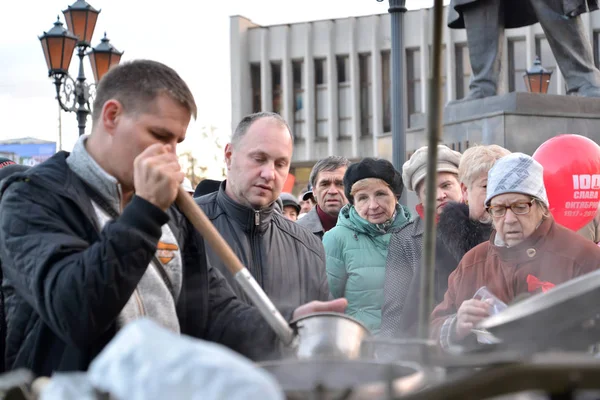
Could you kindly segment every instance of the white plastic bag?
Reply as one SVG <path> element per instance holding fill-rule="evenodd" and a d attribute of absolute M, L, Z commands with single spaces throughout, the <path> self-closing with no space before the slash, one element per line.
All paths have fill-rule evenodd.
<path fill-rule="evenodd" d="M 87 374 L 83 372 L 76 372 L 72 373 L 58 373 L 54 374 L 49 382 L 40 393 L 40 400 L 96 400 L 97 398 L 96 393 L 88 378 Z"/>
<path fill-rule="evenodd" d="M 224 346 L 172 333 L 148 319 L 140 319 L 125 326 L 92 363 L 88 372 L 88 377 L 93 387 L 110 394 L 114 399 L 124 400 L 181 399 L 179 400 L 244 399 L 283 400 L 285 395 L 272 376 L 245 358 Z"/>

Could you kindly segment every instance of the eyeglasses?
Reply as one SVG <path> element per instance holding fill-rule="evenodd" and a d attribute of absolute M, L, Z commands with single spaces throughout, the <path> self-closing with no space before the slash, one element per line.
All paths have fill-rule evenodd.
<path fill-rule="evenodd" d="M 491 206 L 487 207 L 487 210 L 491 216 L 496 218 L 505 216 L 507 209 L 510 208 L 515 215 L 524 215 L 529 213 L 532 206 L 535 202 L 535 200 L 532 200 L 528 202 L 516 202 L 507 206 L 503 205 Z"/>

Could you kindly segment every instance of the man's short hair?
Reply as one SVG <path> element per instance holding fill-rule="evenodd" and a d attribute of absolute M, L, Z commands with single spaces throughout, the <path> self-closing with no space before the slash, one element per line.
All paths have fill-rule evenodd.
<path fill-rule="evenodd" d="M 92 119 L 93 123 L 97 122 L 100 117 L 104 104 L 111 99 L 118 100 L 122 105 L 126 113 L 136 113 L 148 111 L 153 101 L 161 94 L 165 94 L 185 107 L 193 117 L 197 118 L 197 107 L 193 96 L 188 86 L 178 74 L 171 68 L 161 63 L 150 60 L 136 60 L 120 64 L 111 68 L 99 82 L 96 92 L 96 96 L 93 104 Z"/>
<path fill-rule="evenodd" d="M 293 139 L 292 133 L 290 128 L 288 124 L 283 117 L 276 113 L 272 112 L 260 112 L 246 115 L 238 124 L 232 135 L 230 143 L 234 145 L 238 143 L 244 135 L 245 135 L 252 124 L 257 121 L 264 118 L 270 118 L 274 120 L 274 121 L 287 129 Z"/>
<path fill-rule="evenodd" d="M 309 176 L 309 181 L 314 189 L 315 185 L 316 187 L 318 174 L 322 171 L 334 171 L 345 166 L 346 168 L 350 165 L 350 161 L 346 158 L 341 156 L 329 156 L 329 157 L 319 160 L 313 167 Z"/>
<path fill-rule="evenodd" d="M 479 145 L 468 148 L 462 155 L 459 165 L 459 172 L 458 176 L 459 182 L 464 184 L 467 188 L 471 188 L 471 186 L 474 182 L 481 174 L 485 173 L 487 174 L 497 160 L 511 153 L 510 151 L 498 145 L 492 144 L 494 145 Z"/>

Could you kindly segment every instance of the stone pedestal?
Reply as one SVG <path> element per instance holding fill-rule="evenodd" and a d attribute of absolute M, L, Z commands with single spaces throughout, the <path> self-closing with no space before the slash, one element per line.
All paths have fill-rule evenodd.
<path fill-rule="evenodd" d="M 519 92 L 504 95 L 491 97 L 485 99 L 449 105 L 444 110 L 443 132 L 442 143 L 458 151 L 463 151 L 467 148 L 476 144 L 498 144 L 512 151 L 518 151 L 531 155 L 541 143 L 554 136 L 561 134 L 577 134 L 588 137 L 600 144 L 600 99 L 584 98 L 572 96 L 544 95 Z M 407 130 L 406 142 L 409 155 L 419 148 L 427 144 L 425 118 L 421 118 L 422 123 Z M 390 135 L 379 139 L 378 144 L 380 157 L 391 159 L 392 145 Z"/>

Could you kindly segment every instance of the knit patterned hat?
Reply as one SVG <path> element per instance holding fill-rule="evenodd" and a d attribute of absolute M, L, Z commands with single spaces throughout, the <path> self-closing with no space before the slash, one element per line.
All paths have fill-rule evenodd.
<path fill-rule="evenodd" d="M 513 153 L 498 159 L 488 173 L 487 194 L 485 202 L 486 206 L 490 204 L 491 199 L 496 196 L 507 193 L 518 193 L 531 196 L 539 200 L 548 206 L 549 205 L 543 179 L 543 168 L 541 164 L 528 155 L 521 153 Z"/>

